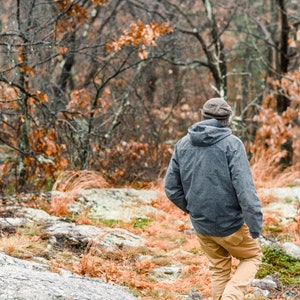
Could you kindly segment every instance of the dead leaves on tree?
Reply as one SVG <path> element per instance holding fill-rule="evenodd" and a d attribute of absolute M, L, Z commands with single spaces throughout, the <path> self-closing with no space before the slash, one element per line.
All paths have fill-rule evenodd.
<path fill-rule="evenodd" d="M 145 24 L 139 20 L 137 23 L 132 23 L 129 29 L 125 30 L 123 34 L 116 40 L 111 43 L 106 44 L 106 49 L 108 52 L 112 51 L 119 51 L 122 47 L 131 45 L 138 48 L 138 52 L 139 58 L 143 60 L 148 58 L 148 54 L 147 47 L 156 47 L 156 40 L 164 34 L 168 34 L 172 32 L 172 30 L 169 23 L 158 23 L 152 22 L 149 24 Z"/>

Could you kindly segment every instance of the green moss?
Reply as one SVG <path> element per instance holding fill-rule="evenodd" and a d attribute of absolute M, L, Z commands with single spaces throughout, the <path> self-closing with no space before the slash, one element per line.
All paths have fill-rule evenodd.
<path fill-rule="evenodd" d="M 188 251 L 188 252 L 193 254 L 197 254 L 201 253 L 201 248 L 200 247 L 198 248 L 193 248 L 189 250 Z"/>
<path fill-rule="evenodd" d="M 114 219 L 102 219 L 101 222 L 105 225 L 109 227 L 113 227 L 119 223 L 119 221 Z"/>
<path fill-rule="evenodd" d="M 187 242 L 187 237 L 185 236 L 184 236 L 180 237 L 180 238 L 176 240 L 176 243 L 181 246 L 182 245 Z"/>
<path fill-rule="evenodd" d="M 263 257 L 262 264 L 257 274 L 257 278 L 262 278 L 268 275 L 276 275 L 282 284 L 287 285 L 296 285 L 300 284 L 300 261 L 284 253 L 283 249 L 278 246 L 273 246 L 271 247 L 263 247 Z"/>
<path fill-rule="evenodd" d="M 288 197 L 284 197 L 286 198 L 284 199 L 287 204 L 289 204 L 293 203 L 293 198 Z"/>
<path fill-rule="evenodd" d="M 52 191 L 53 186 L 55 182 L 55 179 L 53 178 L 46 178 L 48 179 L 44 182 L 44 186 L 40 189 L 42 190 L 45 191 Z"/>
<path fill-rule="evenodd" d="M 148 226 L 151 221 L 151 219 L 147 218 L 143 218 L 139 217 L 141 218 L 136 218 L 134 221 L 133 227 L 136 229 L 141 229 L 146 226 Z"/>

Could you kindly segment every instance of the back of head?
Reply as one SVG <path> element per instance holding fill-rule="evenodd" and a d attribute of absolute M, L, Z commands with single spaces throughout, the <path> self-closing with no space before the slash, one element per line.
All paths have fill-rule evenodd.
<path fill-rule="evenodd" d="M 224 125 L 227 126 L 229 122 L 230 115 L 232 114 L 232 110 L 228 103 L 222 98 L 212 98 L 205 102 L 205 103 L 202 110 L 202 119 L 204 120 L 211 119 L 215 119 L 219 121 Z"/>

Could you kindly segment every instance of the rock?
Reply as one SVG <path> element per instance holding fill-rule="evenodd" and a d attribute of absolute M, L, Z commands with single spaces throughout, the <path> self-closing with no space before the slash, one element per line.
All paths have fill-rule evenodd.
<path fill-rule="evenodd" d="M 259 297 L 264 297 L 268 298 L 270 295 L 271 294 L 269 290 L 265 290 L 258 288 L 256 288 L 251 294 L 252 296 Z"/>
<path fill-rule="evenodd" d="M 109 232 L 105 235 L 103 239 L 101 240 L 100 245 L 106 249 L 106 251 L 113 251 L 119 248 L 125 247 L 129 247 L 136 248 L 144 246 L 145 242 L 144 239 L 125 230 L 120 228 L 115 228 L 117 229 L 108 229 Z"/>
<path fill-rule="evenodd" d="M 177 279 L 181 277 L 181 274 L 185 267 L 186 266 L 176 265 L 171 265 L 173 266 L 168 266 L 157 268 L 154 269 L 154 273 L 150 275 L 150 277 L 159 282 L 172 283 L 174 283 Z"/>
<path fill-rule="evenodd" d="M 90 208 L 89 217 L 93 219 L 120 220 L 127 222 L 137 218 L 146 218 L 149 213 L 162 214 L 162 212 L 152 206 L 153 200 L 157 199 L 157 192 L 152 190 L 121 189 L 113 188 L 111 189 L 94 189 L 84 190 L 80 192 L 81 196 L 77 198 L 84 206 Z"/>
<path fill-rule="evenodd" d="M 272 195 L 275 199 L 280 200 L 283 202 L 286 202 L 295 203 L 300 200 L 300 186 L 296 186 L 292 187 L 274 188 L 269 189 L 265 188 L 259 189 L 259 192 L 264 194 L 267 195 Z"/>
<path fill-rule="evenodd" d="M 265 237 L 261 235 L 259 238 L 259 241 L 260 245 L 265 246 L 266 246 L 269 247 L 267 246 L 277 245 L 277 241 L 273 239 L 267 238 L 265 238 Z"/>
<path fill-rule="evenodd" d="M 166 255 L 170 257 L 179 256 L 188 256 L 192 257 L 193 255 L 192 253 L 181 249 L 175 249 L 173 250 L 168 252 Z"/>
<path fill-rule="evenodd" d="M 292 257 L 296 259 L 300 259 L 300 247 L 299 247 L 296 245 L 290 242 L 284 242 L 282 246 L 284 250 L 286 253 L 287 254 Z"/>
<path fill-rule="evenodd" d="M 48 213 L 44 211 L 39 209 L 29 208 L 21 208 L 17 211 L 22 214 L 23 214 L 24 217 L 36 222 L 51 221 L 55 221 L 59 219 L 58 217 L 52 216 L 48 214 Z"/>
<path fill-rule="evenodd" d="M 28 222 L 29 221 L 25 218 L 18 218 L 20 217 L 14 218 L 9 217 L 7 218 L 0 218 L 0 236 L 2 236 L 8 233 L 9 234 L 11 234 L 16 233 L 17 229 L 21 227 L 26 225 Z"/>
<path fill-rule="evenodd" d="M 272 289 L 277 288 L 277 284 L 272 277 L 273 276 L 267 276 L 261 279 L 254 279 L 252 283 L 253 288 L 254 287 L 257 287 L 261 289 Z"/>
<path fill-rule="evenodd" d="M 103 248 L 108 251 L 112 251 L 120 248 L 121 247 L 140 247 L 144 245 L 144 241 L 142 238 L 135 235 L 131 233 L 126 230 L 118 228 L 107 228 L 109 227 L 102 228 L 94 226 L 88 225 L 78 225 L 76 224 L 59 221 L 54 224 L 45 227 L 46 234 L 50 236 L 49 240 L 51 244 L 60 247 L 70 247 L 78 249 L 83 249 L 91 242 Z"/>
<path fill-rule="evenodd" d="M 60 248 L 69 247 L 80 249 L 84 249 L 88 244 L 90 242 L 97 239 L 100 236 L 105 235 L 102 229 L 95 226 L 83 225 L 77 225 L 73 223 L 61 222 L 61 221 L 49 226 L 45 226 L 45 230 L 49 237 L 50 244 L 60 247 Z"/>
<path fill-rule="evenodd" d="M 25 218 L 0 218 L 0 227 L 1 229 L 6 228 L 12 228 L 19 227 L 23 226 L 28 223 L 28 220 Z"/>
<path fill-rule="evenodd" d="M 288 221 L 292 221 L 293 219 L 297 214 L 297 210 L 294 206 L 293 204 L 283 203 L 272 203 L 267 205 L 262 209 L 264 213 L 265 212 L 273 213 L 274 215 L 278 215 L 283 222 L 285 223 L 287 221 L 283 221 L 286 219 Z"/>
<path fill-rule="evenodd" d="M 263 213 L 267 213 L 271 214 L 278 219 L 278 222 L 285 224 L 291 223 L 298 213 L 297 210 L 297 204 L 300 199 L 300 189 L 299 185 L 294 187 L 277 188 L 267 189 L 259 189 L 259 193 L 273 196 L 276 201 L 266 205 L 262 208 Z"/>
<path fill-rule="evenodd" d="M 0 300 L 53 300 L 61 299 L 70 300 L 121 300 L 133 300 L 137 298 L 130 294 L 128 290 L 123 287 L 110 284 L 98 279 L 91 279 L 76 275 L 70 272 L 59 269 L 55 273 L 48 271 L 48 267 L 45 265 L 13 258 L 6 255 L 0 252 L 0 264 L 1 270 L 0 279 Z"/>
<path fill-rule="evenodd" d="M 187 299 L 190 300 L 202 300 L 204 299 L 201 293 L 202 292 L 200 292 L 195 288 L 191 288 L 190 291 L 190 293 Z"/>

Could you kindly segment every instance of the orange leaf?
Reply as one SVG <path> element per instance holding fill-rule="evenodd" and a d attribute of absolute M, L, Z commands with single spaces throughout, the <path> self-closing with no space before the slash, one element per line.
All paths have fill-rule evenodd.
<path fill-rule="evenodd" d="M 59 49 L 59 53 L 61 54 L 65 54 L 68 50 L 69 49 L 65 46 L 61 46 Z"/>

